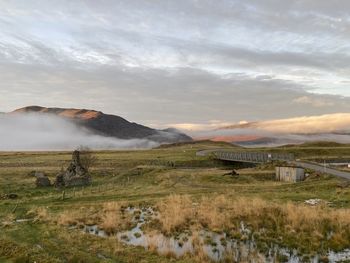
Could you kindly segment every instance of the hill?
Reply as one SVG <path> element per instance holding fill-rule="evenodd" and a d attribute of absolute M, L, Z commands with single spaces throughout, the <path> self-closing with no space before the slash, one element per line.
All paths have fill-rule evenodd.
<path fill-rule="evenodd" d="M 301 144 L 300 144 L 296 146 L 303 147 L 307 148 L 307 147 L 311 148 L 315 148 L 319 147 L 324 148 L 330 147 L 329 148 L 341 147 L 345 147 L 349 146 L 349 144 L 345 144 L 336 142 L 328 141 L 316 141 L 312 142 L 308 142 Z"/>
<path fill-rule="evenodd" d="M 38 106 L 30 106 L 28 107 L 21 108 L 9 113 L 12 114 L 26 114 L 30 113 L 41 114 L 50 114 L 67 119 L 73 122 L 77 125 L 85 128 L 95 134 L 122 139 L 147 139 L 162 143 L 166 143 L 187 142 L 192 141 L 192 138 L 174 129 L 159 130 L 150 128 L 136 123 L 130 122 L 120 116 L 105 114 L 99 111 L 83 109 L 50 108 Z"/>

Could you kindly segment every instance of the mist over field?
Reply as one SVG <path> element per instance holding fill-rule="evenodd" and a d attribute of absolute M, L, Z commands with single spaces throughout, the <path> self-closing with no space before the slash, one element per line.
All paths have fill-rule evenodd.
<path fill-rule="evenodd" d="M 0 151 L 15 151 L 54 150 L 72 150 L 82 145 L 94 149 L 131 149 L 150 148 L 158 146 L 158 143 L 144 139 L 133 139 L 127 140 L 108 137 L 93 134 L 86 129 L 79 127 L 73 123 L 62 118 L 47 114 L 8 114 L 0 115 Z"/>

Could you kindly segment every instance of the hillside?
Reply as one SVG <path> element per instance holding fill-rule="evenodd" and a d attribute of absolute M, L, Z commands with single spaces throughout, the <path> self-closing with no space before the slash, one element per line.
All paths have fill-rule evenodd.
<path fill-rule="evenodd" d="M 147 127 L 136 123 L 130 122 L 120 116 L 105 114 L 103 112 L 91 110 L 81 109 L 50 108 L 38 106 L 30 106 L 15 110 L 11 114 L 25 114 L 29 113 L 46 114 L 52 114 L 69 120 L 82 127 L 86 128 L 90 131 L 95 134 L 122 139 L 147 139 L 162 143 L 166 143 L 185 142 L 192 141 L 192 138 L 174 129 L 158 130 Z"/>

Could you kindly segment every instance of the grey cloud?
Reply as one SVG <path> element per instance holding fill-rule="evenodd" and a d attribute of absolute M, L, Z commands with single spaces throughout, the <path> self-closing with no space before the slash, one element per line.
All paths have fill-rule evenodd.
<path fill-rule="evenodd" d="M 47 106 L 77 107 L 77 101 L 80 107 L 93 108 L 120 115 L 130 120 L 148 124 L 155 124 L 183 122 L 204 122 L 217 119 L 229 121 L 271 119 L 272 118 L 323 114 L 327 113 L 346 112 L 350 109 L 350 98 L 333 95 L 326 95 L 312 94 L 305 91 L 305 87 L 292 82 L 265 76 L 261 78 L 255 78 L 242 74 L 230 74 L 223 77 L 200 70 L 186 68 L 170 71 L 166 70 L 152 69 L 145 70 L 136 68 L 127 70 L 117 67 L 104 67 L 97 70 L 62 69 L 58 70 L 54 68 L 11 65 L 7 65 L 6 70 L 12 73 L 7 75 L 4 67 L 0 67 L 0 76 L 3 82 L 0 86 L 0 103 L 9 110 L 14 106 L 19 107 L 28 104 L 37 104 Z M 325 102 L 316 104 L 317 101 Z"/>
<path fill-rule="evenodd" d="M 181 0 L 177 1 L 167 0 L 146 1 L 134 0 L 106 1 L 55 1 L 34 0 L 4 2 L 0 3 L 0 36 L 0 102 L 4 111 L 29 104 L 94 108 L 124 116 L 131 120 L 143 123 L 205 122 L 209 120 L 238 121 L 242 119 L 254 120 L 349 111 L 349 98 L 335 95 L 321 95 L 314 92 L 324 91 L 341 94 L 340 89 L 346 90 L 349 80 L 350 62 L 348 1 L 307 0 L 303 1 L 255 0 L 245 1 Z"/>

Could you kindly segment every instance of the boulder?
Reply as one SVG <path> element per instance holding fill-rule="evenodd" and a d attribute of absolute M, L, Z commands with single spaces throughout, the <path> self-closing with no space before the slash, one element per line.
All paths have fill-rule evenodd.
<path fill-rule="evenodd" d="M 47 177 L 47 176 L 44 172 L 36 171 L 35 170 L 34 175 L 36 178 L 41 177 Z"/>
<path fill-rule="evenodd" d="M 36 173 L 36 186 L 39 187 L 50 187 L 51 185 L 51 183 L 48 177 L 43 173 Z"/>
<path fill-rule="evenodd" d="M 18 195 L 14 193 L 9 193 L 11 194 L 7 194 L 8 199 L 17 199 L 18 197 Z"/>

